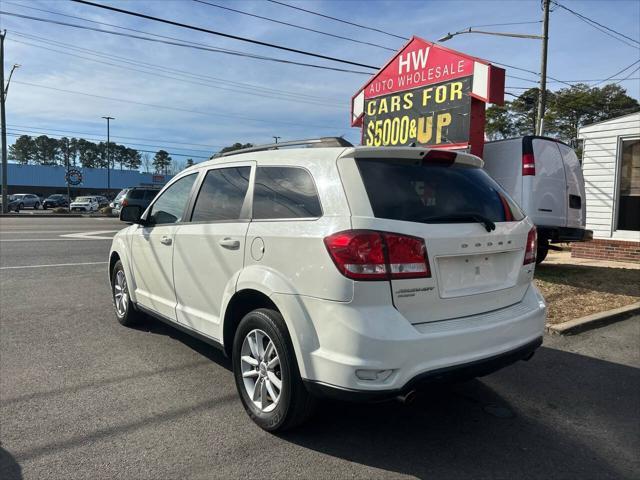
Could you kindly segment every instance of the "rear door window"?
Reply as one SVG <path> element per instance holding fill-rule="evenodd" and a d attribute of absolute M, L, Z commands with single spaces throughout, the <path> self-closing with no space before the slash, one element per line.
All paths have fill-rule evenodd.
<path fill-rule="evenodd" d="M 356 159 L 375 217 L 426 223 L 450 223 L 475 221 L 470 216 L 479 215 L 494 222 L 520 220 L 525 217 L 515 203 L 501 187 L 482 169 L 455 163 L 450 165 L 446 165 L 406 159 Z"/>
<path fill-rule="evenodd" d="M 144 198 L 145 192 L 144 190 L 140 189 L 135 189 L 128 192 L 128 198 L 132 200 L 141 200 Z"/>
<path fill-rule="evenodd" d="M 316 188 L 310 173 L 303 168 L 291 167 L 258 167 L 256 171 L 253 205 L 253 219 L 260 219 L 316 218 L 322 216 L 322 211 Z"/>
<path fill-rule="evenodd" d="M 202 221 L 210 222 L 217 221 L 230 221 L 240 219 L 242 209 L 248 189 L 251 167 L 247 166 L 242 167 L 222 168 L 208 171 L 202 185 L 195 204 L 191 220 L 195 222 Z"/>

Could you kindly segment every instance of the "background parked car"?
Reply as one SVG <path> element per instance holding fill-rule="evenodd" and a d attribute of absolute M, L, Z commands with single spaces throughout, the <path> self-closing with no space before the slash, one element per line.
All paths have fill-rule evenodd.
<path fill-rule="evenodd" d="M 120 210 L 123 206 L 132 205 L 141 207 L 143 211 L 147 208 L 160 190 L 160 187 L 133 187 L 131 188 L 123 189 L 116 197 L 111 205 L 113 208 L 113 212 L 115 215 L 119 215 Z"/>
<path fill-rule="evenodd" d="M 78 197 L 71 203 L 70 208 L 71 211 L 81 211 L 88 212 L 97 211 L 99 208 L 99 204 L 95 196 L 82 196 Z"/>
<path fill-rule="evenodd" d="M 104 196 L 96 196 L 99 206 L 99 208 L 101 208 L 109 206 L 109 200 Z"/>
<path fill-rule="evenodd" d="M 44 209 L 62 207 L 66 207 L 70 204 L 68 198 L 66 195 L 58 194 L 53 194 L 48 197 L 44 200 L 42 204 Z"/>
<path fill-rule="evenodd" d="M 18 207 L 20 210 L 24 208 L 31 208 L 36 209 L 40 208 L 41 202 L 40 198 L 34 194 L 17 194 L 13 195 L 16 199 L 18 203 Z"/>
<path fill-rule="evenodd" d="M 10 195 L 7 197 L 8 203 L 8 210 L 9 212 L 14 211 L 17 213 L 19 210 L 19 199 L 17 199 L 14 195 Z M 0 200 L 0 210 L 1 212 L 2 201 L 1 197 Z"/>

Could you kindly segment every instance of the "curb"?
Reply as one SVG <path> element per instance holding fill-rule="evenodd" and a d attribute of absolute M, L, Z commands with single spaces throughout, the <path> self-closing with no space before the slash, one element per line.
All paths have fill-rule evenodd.
<path fill-rule="evenodd" d="M 567 335 L 572 335 L 596 328 L 602 327 L 629 317 L 636 313 L 640 312 L 640 301 L 630 305 L 590 315 L 577 319 L 553 325 L 549 325 L 545 326 L 545 331 L 550 334 Z"/>

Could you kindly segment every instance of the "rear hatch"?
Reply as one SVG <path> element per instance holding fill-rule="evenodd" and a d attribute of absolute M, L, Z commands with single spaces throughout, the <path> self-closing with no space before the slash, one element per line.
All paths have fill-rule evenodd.
<path fill-rule="evenodd" d="M 413 324 L 478 314 L 506 307 L 521 301 L 530 283 L 533 269 L 531 264 L 522 267 L 531 225 L 517 206 L 504 190 L 480 168 L 481 161 L 475 157 L 431 150 L 423 158 L 355 158 L 374 216 L 354 216 L 352 220 L 353 228 L 395 233 L 421 239 L 426 247 L 429 274 L 411 278 L 391 277 L 390 284 L 394 305 Z"/>

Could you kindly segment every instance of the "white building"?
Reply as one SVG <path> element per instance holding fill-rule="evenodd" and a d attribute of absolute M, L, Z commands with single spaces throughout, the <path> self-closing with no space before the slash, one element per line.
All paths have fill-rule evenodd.
<path fill-rule="evenodd" d="M 582 167 L 585 181 L 586 197 L 586 227 L 594 231 L 594 242 L 573 245 L 572 250 L 576 256 L 640 262 L 640 112 L 631 114 L 585 126 L 579 129 L 578 138 L 583 141 Z"/>

